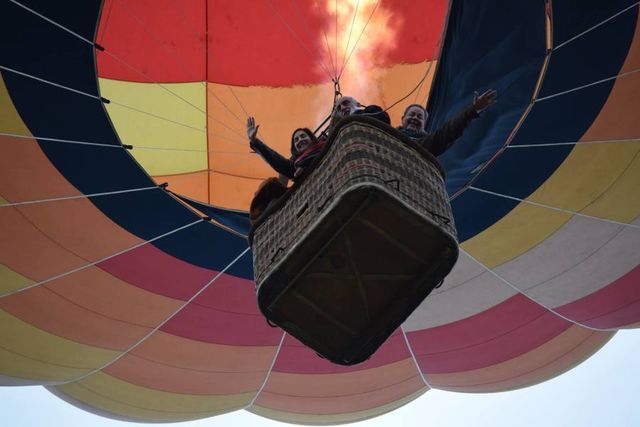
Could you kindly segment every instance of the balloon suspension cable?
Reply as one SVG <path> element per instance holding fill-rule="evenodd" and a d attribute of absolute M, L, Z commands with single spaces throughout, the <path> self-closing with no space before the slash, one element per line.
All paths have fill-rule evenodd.
<path fill-rule="evenodd" d="M 339 77 L 335 77 L 331 79 L 334 84 L 334 94 L 332 110 L 325 118 L 316 128 L 313 133 L 317 134 L 320 129 L 330 120 L 334 113 L 336 108 L 336 100 L 342 96 L 340 86 Z"/>

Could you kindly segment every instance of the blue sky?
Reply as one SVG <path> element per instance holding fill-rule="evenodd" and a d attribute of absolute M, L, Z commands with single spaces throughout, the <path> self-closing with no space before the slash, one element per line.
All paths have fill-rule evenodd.
<path fill-rule="evenodd" d="M 421 426 L 455 427 L 460 426 L 489 426 L 493 427 L 512 426 L 578 426 L 582 427 L 599 426 L 627 427 L 640 426 L 640 330 L 621 331 L 603 348 L 588 360 L 561 376 L 541 384 L 524 389 L 503 393 L 481 394 L 464 394 L 431 390 L 413 402 L 393 412 L 374 419 L 352 424 L 360 427 Z M 150 426 L 146 424 L 129 423 L 111 420 L 84 412 L 60 400 L 41 387 L 2 387 L 0 391 L 0 413 L 3 426 L 17 427 L 32 426 L 96 426 Z M 200 421 L 162 425 L 187 427 L 246 426 L 284 426 L 288 424 L 268 420 L 244 411 L 231 413 Z"/>

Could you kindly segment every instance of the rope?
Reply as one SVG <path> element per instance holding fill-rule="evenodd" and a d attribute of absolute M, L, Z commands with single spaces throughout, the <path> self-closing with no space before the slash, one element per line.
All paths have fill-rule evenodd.
<path fill-rule="evenodd" d="M 185 71 L 190 72 L 184 66 L 183 61 L 179 61 L 175 56 L 171 54 L 166 44 L 161 41 L 149 28 L 144 21 L 134 14 L 129 9 L 124 8 L 128 15 L 132 17 L 145 32 L 158 44 L 169 59 Z M 226 127 L 227 125 L 212 116 L 210 116 L 208 112 L 193 104 L 179 95 L 170 90 L 160 83 L 153 80 L 146 74 L 132 66 L 122 59 L 106 50 L 106 53 L 110 55 L 150 81 L 161 86 L 164 89 L 168 91 L 210 118 Z M 205 82 L 200 82 L 207 92 L 211 94 L 224 108 L 242 124 L 244 124 L 242 120 L 230 109 L 228 105 L 217 96 L 209 87 Z M 187 28 L 189 28 L 198 39 L 201 36 L 193 30 L 194 25 L 188 23 Z M 182 12 L 181 15 L 186 22 L 187 18 Z M 209 57 L 208 52 L 204 53 Z M 206 45 L 208 49 L 208 42 Z"/>
<path fill-rule="evenodd" d="M 348 38 L 343 55 L 343 60 L 342 65 L 340 69 L 344 71 L 348 49 L 352 35 L 352 32 L 355 24 L 355 20 L 357 16 L 357 13 L 359 8 L 360 0 L 357 0 L 356 7 L 355 6 L 352 22 L 350 26 Z"/>
<path fill-rule="evenodd" d="M 63 273 L 55 275 L 47 279 L 37 282 L 25 287 L 0 294 L 0 298 L 6 297 L 12 295 L 43 285 L 50 282 L 83 270 L 118 256 L 136 249 L 148 243 L 150 243 L 175 233 L 199 223 L 205 221 L 202 219 L 198 219 L 198 220 L 164 233 L 146 241 L 144 241 L 128 248 L 98 260 L 73 269 Z"/>
<path fill-rule="evenodd" d="M 423 84 L 429 74 L 431 69 L 434 62 L 433 60 L 428 63 L 429 64 L 425 73 L 421 79 L 415 87 L 408 93 L 403 97 L 393 103 L 388 107 L 384 110 L 385 112 L 396 106 L 398 104 L 408 98 L 412 93 L 417 91 L 419 87 Z"/>
<path fill-rule="evenodd" d="M 98 36 L 101 42 L 104 41 L 104 36 L 106 32 L 108 25 L 110 21 L 111 13 L 115 2 L 113 1 L 109 3 L 109 8 L 107 12 L 103 27 L 102 28 L 102 33 Z M 104 13 L 104 11 L 101 12 Z"/>
<path fill-rule="evenodd" d="M 290 26 L 286 20 L 282 16 L 275 8 L 271 0 L 266 0 L 274 14 L 278 17 L 283 24 L 294 37 L 312 60 L 314 59 L 314 56 L 303 41 L 300 38 L 297 34 Z M 323 69 L 327 74 L 330 79 L 332 76 L 328 69 L 324 68 Z M 321 64 L 323 67 L 324 65 L 322 62 Z"/>
<path fill-rule="evenodd" d="M 98 143 L 81 141 L 64 139 L 45 137 L 38 136 L 22 135 L 15 134 L 9 133 L 0 133 L 0 136 L 14 137 L 17 138 L 33 140 L 33 139 L 46 141 L 53 142 L 57 142 L 70 144 L 83 145 L 96 146 L 110 148 L 116 148 L 121 149 L 124 147 L 120 144 L 116 145 L 114 144 Z"/>
<path fill-rule="evenodd" d="M 67 28 L 60 24 L 41 14 L 30 8 L 15 0 L 9 0 L 13 3 L 18 6 L 39 17 L 44 20 L 65 31 L 71 34 L 77 38 L 83 41 L 92 46 L 95 46 L 94 42 Z"/>
<path fill-rule="evenodd" d="M 338 65 L 338 23 L 339 19 L 338 12 L 338 0 L 335 0 L 334 4 L 335 12 L 335 17 L 334 36 L 335 34 L 334 43 L 335 48 L 334 52 L 335 58 L 336 75 L 337 77 Z"/>
<path fill-rule="evenodd" d="M 105 369 L 115 363 L 147 340 L 152 335 L 173 318 L 205 291 L 220 277 L 244 255 L 251 249 L 248 247 L 242 252 L 225 267 L 219 272 L 198 291 L 190 298 L 186 301 L 171 314 L 157 325 L 140 339 L 125 350 L 112 360 L 95 369 L 92 370 L 76 378 L 62 383 L 63 384 L 81 381 L 87 377 Z"/>
<path fill-rule="evenodd" d="M 243 111 L 246 117 L 250 116 L 249 115 L 249 114 L 240 101 L 238 97 L 233 90 L 233 88 L 229 85 L 225 85 L 231 93 Z"/>
<path fill-rule="evenodd" d="M 580 90 L 596 85 L 619 78 L 624 77 L 639 72 L 640 68 L 635 69 L 624 73 L 619 74 L 615 76 L 599 80 L 594 82 L 561 92 L 543 97 L 542 98 L 538 98 L 533 102 L 540 102 Z"/>
<path fill-rule="evenodd" d="M 111 101 L 101 97 L 72 88 L 44 79 L 32 75 L 27 73 L 21 72 L 5 66 L 0 65 L 0 69 L 50 85 L 56 87 L 84 96 L 98 100 L 102 102 L 109 103 L 156 118 L 168 122 L 205 133 L 206 129 L 199 128 L 152 113 L 140 109 L 115 101 Z M 244 144 L 243 142 L 237 141 L 236 142 Z M 241 136 L 243 136 L 236 132 L 235 133 Z"/>
<path fill-rule="evenodd" d="M 184 8 L 180 7 L 180 3 L 178 2 L 171 3 L 178 6 L 177 8 L 182 19 L 186 23 L 188 28 L 191 30 L 192 34 L 198 38 L 201 36 L 192 28 L 196 25 L 188 18 L 184 12 Z M 218 83 L 226 87 L 231 93 L 242 110 L 245 114 L 245 116 L 249 116 L 246 110 L 233 90 L 231 86 L 226 84 Z M 206 42 L 205 44 L 206 48 L 206 52 L 207 64 L 209 63 L 208 36 L 208 24 L 206 24 L 206 34 L 205 32 Z M 200 82 L 205 86 L 209 92 L 213 94 L 208 86 L 204 82 Z M 214 61 L 209 62 L 214 66 L 218 68 L 218 64 Z M 231 111 L 228 107 L 228 105 L 221 101 L 223 105 L 231 112 Z M 208 8 L 208 3 L 205 3 L 205 8 Z M 208 69 L 207 71 L 207 82 L 208 80 Z M 207 19 L 207 16 L 204 17 Z"/>
<path fill-rule="evenodd" d="M 546 306 L 528 295 L 523 291 L 502 277 L 494 271 L 479 261 L 466 251 L 460 247 L 460 251 L 469 257 L 473 261 L 480 266 L 486 271 L 503 283 L 507 285 L 518 293 L 522 295 L 537 305 L 570 323 L 587 329 L 599 332 L 605 332 L 614 331 L 617 329 L 602 329 L 589 326 L 576 321 L 562 315 L 553 309 Z"/>
<path fill-rule="evenodd" d="M 433 386 L 429 383 L 427 379 L 423 373 L 418 363 L 417 359 L 408 339 L 406 332 L 403 326 L 401 326 L 401 330 L 406 344 L 409 351 L 413 360 L 417 370 L 423 382 L 429 389 L 433 389 Z"/>
<path fill-rule="evenodd" d="M 66 86 L 44 79 L 4 66 L 0 65 L 0 69 L 25 77 L 47 84 L 56 87 L 81 95 L 95 99 L 100 101 L 104 101 L 105 99 L 99 96 L 85 92 Z"/>
<path fill-rule="evenodd" d="M 632 9 L 640 4 L 640 0 L 619 12 L 606 19 L 573 37 L 553 48 L 553 52 L 568 44 L 597 28 L 614 19 L 620 15 Z"/>
<path fill-rule="evenodd" d="M 171 123 L 200 132 L 206 132 L 206 129 L 197 127 L 184 123 L 150 112 L 134 107 L 115 101 L 111 101 L 112 104 L 143 114 L 161 120 Z"/>
<path fill-rule="evenodd" d="M 163 84 L 158 82 L 149 76 L 145 73 L 132 66 L 125 61 L 109 51 L 105 49 L 104 53 L 105 53 L 135 72 L 140 75 L 146 78 L 150 82 L 155 84 L 170 94 L 174 96 L 212 120 L 238 136 L 243 137 L 243 135 L 222 121 L 209 114 L 207 111 L 202 109 L 168 88 Z M 241 122 L 242 122 L 237 116 L 235 117 Z"/>
<path fill-rule="evenodd" d="M 159 86 L 166 91 L 204 114 L 208 117 L 242 138 L 243 136 L 223 122 L 212 116 L 208 115 L 208 113 L 184 98 L 169 89 L 164 85 L 156 81 L 143 72 L 134 67 L 130 64 L 111 52 L 105 50 L 104 52 L 138 74 L 143 76 L 151 82 Z M 62 25 L 39 13 L 23 5 L 16 0 L 10 0 L 10 1 L 44 20 L 69 33 L 81 40 L 95 47 L 93 42 L 76 33 Z M 12 69 L 1 65 L 0 68 L 55 86 L 80 94 L 104 101 L 104 98 L 90 94 L 65 86 L 24 73 Z M 184 124 L 149 113 L 149 115 L 158 118 L 174 123 L 184 125 Z M 132 107 L 128 107 L 136 111 L 142 111 Z M 125 106 L 126 105 L 117 102 L 117 105 Z M 140 19 L 133 17 L 138 21 Z"/>
<path fill-rule="evenodd" d="M 247 405 L 242 409 L 247 409 L 253 406 L 256 401 L 268 382 L 269 379 L 276 362 L 285 338 L 286 336 L 286 332 L 284 332 L 281 338 L 275 354 L 273 358 L 264 380 L 260 387 L 248 405 Z"/>
<path fill-rule="evenodd" d="M 252 155 L 257 154 L 253 151 L 247 152 L 240 152 L 232 151 L 216 150 L 194 149 L 183 148 L 171 147 L 162 147 L 144 146 L 140 146 L 132 145 L 131 147 L 135 149 L 143 150 L 160 151 L 167 151 L 188 152 L 211 153 L 233 155 Z"/>
<path fill-rule="evenodd" d="M 344 72 L 346 68 L 349 61 L 357 47 L 357 46 L 369 23 L 373 15 L 377 9 L 380 3 L 380 0 L 378 0 L 367 20 L 354 45 L 353 49 L 351 50 L 349 55 L 344 63 L 344 66 L 338 75 L 337 78 L 339 80 Z"/>
<path fill-rule="evenodd" d="M 310 40 L 314 40 L 313 36 L 311 34 L 307 28 L 308 26 L 306 21 L 304 18 L 296 0 L 291 0 L 291 1 L 294 6 L 294 10 L 295 10 L 303 25 L 302 26 L 307 36 Z M 318 58 L 321 60 L 323 67 L 328 71 L 328 67 L 323 57 Z M 330 58 L 331 57 L 331 53 L 327 45 L 327 54 Z"/>
<path fill-rule="evenodd" d="M 55 138 L 7 133 L 0 132 L 0 136 L 3 136 L 24 139 L 33 140 L 33 139 L 51 142 L 57 142 L 78 145 L 85 145 L 120 149 L 127 148 L 142 150 L 174 151 L 183 152 L 190 152 L 213 153 L 239 155 L 250 155 L 257 154 L 254 152 L 239 152 L 233 151 L 213 150 L 195 149 L 172 147 L 159 147 L 147 146 L 129 145 L 125 147 L 121 145 L 89 142 L 73 140 Z M 238 141 L 220 136 L 218 137 L 232 141 Z"/>
<path fill-rule="evenodd" d="M 136 192 L 145 191 L 153 189 L 159 189 L 159 186 L 150 186 L 124 190 L 119 190 L 107 192 L 94 193 L 90 194 L 84 194 L 72 196 L 67 196 L 52 198 L 43 199 L 10 203 L 0 205 L 0 208 L 26 205 L 44 203 L 69 200 L 81 199 L 105 196 L 113 195 Z"/>
<path fill-rule="evenodd" d="M 531 144 L 525 144 L 511 145 L 507 146 L 507 149 L 522 148 L 553 147 L 560 146 L 592 145 L 595 144 L 620 143 L 636 142 L 640 142 L 640 139 L 623 139 L 621 140 L 612 140 L 590 141 L 568 142 L 551 143 Z"/>
<path fill-rule="evenodd" d="M 599 221 L 613 224 L 638 229 L 640 229 L 640 225 L 625 223 L 608 219 L 588 215 L 562 208 L 556 207 L 511 196 L 486 190 L 472 186 L 467 188 L 473 190 L 498 197 L 529 204 L 535 206 L 582 217 Z"/>
<path fill-rule="evenodd" d="M 337 76 L 337 66 L 335 63 L 334 65 L 333 56 L 329 46 L 328 37 L 326 32 L 324 28 L 322 28 L 323 33 L 327 51 L 328 51 L 328 55 L 330 59 L 331 66 L 333 69 L 333 73 L 331 74 L 332 78 L 332 80 L 336 78 Z"/>

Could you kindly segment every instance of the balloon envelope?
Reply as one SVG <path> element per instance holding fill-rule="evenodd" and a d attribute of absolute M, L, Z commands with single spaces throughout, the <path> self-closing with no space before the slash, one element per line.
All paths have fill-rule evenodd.
<path fill-rule="evenodd" d="M 345 2 L 134 1 L 87 1 L 74 4 L 22 0 L 2 3 L 0 109 L 0 231 L 0 383 L 7 385 L 41 384 L 78 407 L 112 418 L 157 422 L 203 418 L 238 409 L 289 422 L 326 424 L 360 420 L 391 411 L 433 388 L 464 392 L 492 392 L 529 386 L 561 374 L 596 352 L 618 329 L 636 327 L 640 321 L 639 260 L 640 164 L 638 159 L 640 64 L 638 4 L 629 0 L 572 2 L 491 0 Z M 386 107 L 397 124 L 406 104 L 429 102 L 429 129 L 434 131 L 471 102 L 475 90 L 498 89 L 499 101 L 471 125 L 460 140 L 442 157 L 461 243 L 461 258 L 443 286 L 430 296 L 368 362 L 348 368 L 332 365 L 277 329 L 269 328 L 256 308 L 251 257 L 245 238 L 247 206 L 259 182 L 274 173 L 247 146 L 244 125 L 247 115 L 256 116 L 263 140 L 287 155 L 293 128 L 314 127 L 329 113 L 335 89 L 331 79 L 344 68 L 341 89 L 366 103 Z M 190 205 L 216 219 L 208 223 Z M 165 182 L 179 198 L 156 185 Z"/>

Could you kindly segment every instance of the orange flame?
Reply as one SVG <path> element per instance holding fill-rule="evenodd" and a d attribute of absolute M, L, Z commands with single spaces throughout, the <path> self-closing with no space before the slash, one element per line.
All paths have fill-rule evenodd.
<path fill-rule="evenodd" d="M 381 5 L 381 0 L 317 0 L 323 1 L 325 10 L 334 24 L 333 28 L 329 28 L 324 35 L 327 39 L 322 41 L 329 47 L 327 57 L 324 62 L 335 72 L 342 74 L 340 81 L 343 94 L 353 96 L 364 104 L 376 102 L 382 97 L 380 83 L 384 75 L 384 70 L 376 65 L 382 63 L 388 54 L 395 46 L 396 29 L 402 23 L 392 20 L 392 14 Z"/>

